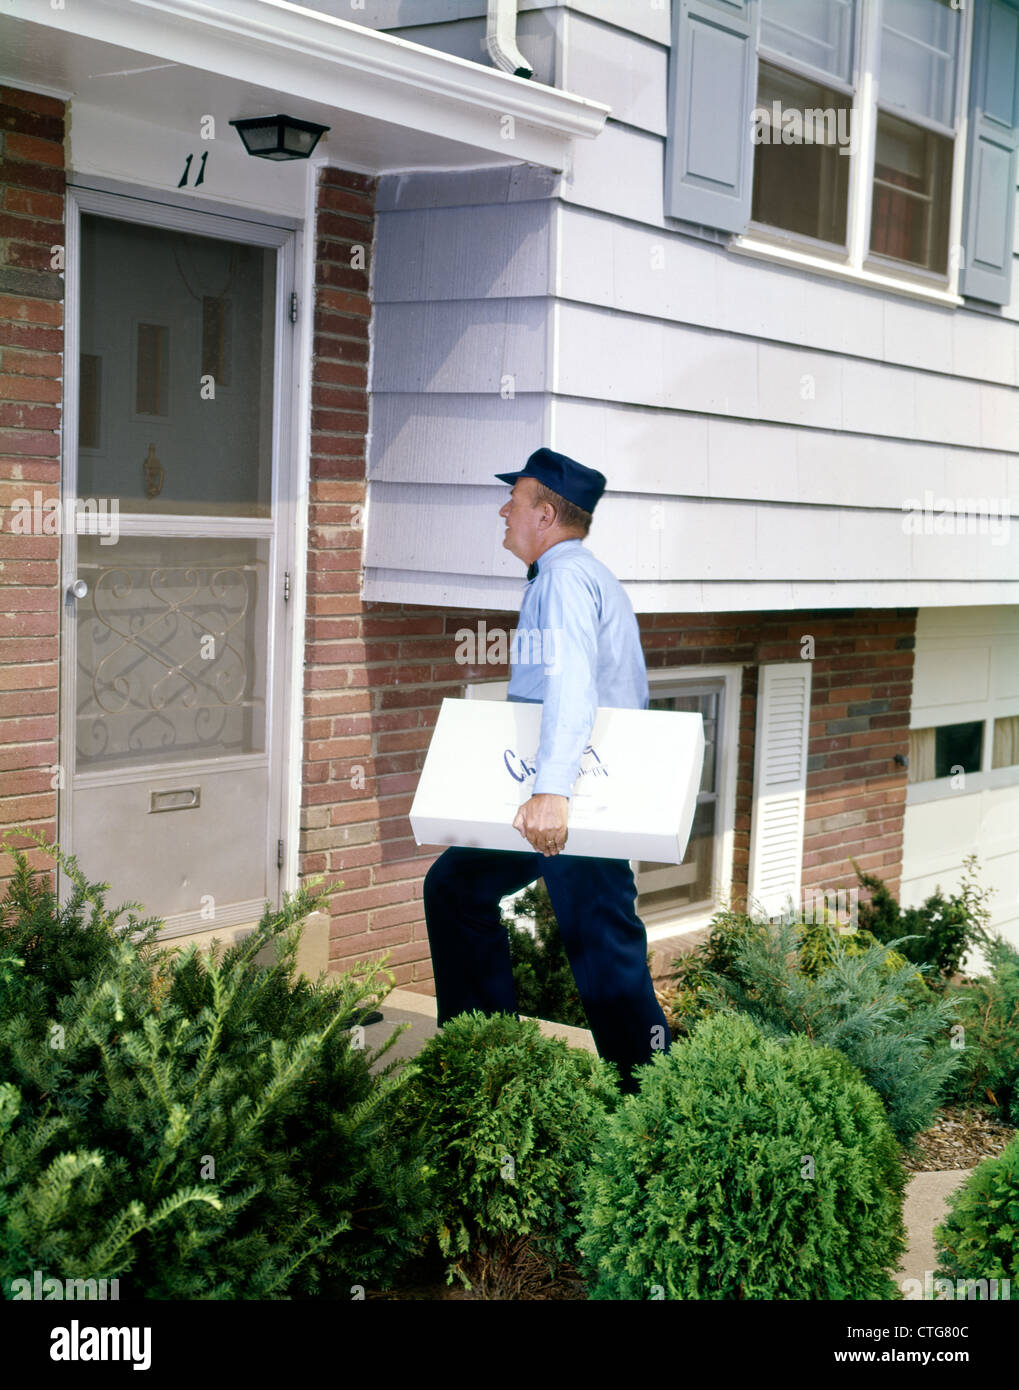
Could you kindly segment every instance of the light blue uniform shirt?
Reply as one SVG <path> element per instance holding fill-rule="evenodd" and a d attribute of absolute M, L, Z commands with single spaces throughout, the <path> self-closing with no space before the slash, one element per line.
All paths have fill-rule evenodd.
<path fill-rule="evenodd" d="M 520 608 L 518 638 L 511 643 L 511 674 L 507 699 L 544 704 L 534 792 L 571 796 L 598 707 L 647 709 L 649 690 L 637 619 L 623 587 L 607 567 L 584 548 L 581 539 L 569 539 L 552 546 L 537 560 L 538 574 L 529 582 Z"/>

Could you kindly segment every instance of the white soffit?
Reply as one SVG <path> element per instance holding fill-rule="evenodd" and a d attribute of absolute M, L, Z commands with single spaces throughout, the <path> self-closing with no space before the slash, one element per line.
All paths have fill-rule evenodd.
<path fill-rule="evenodd" d="M 484 151 L 485 162 L 530 162 L 559 170 L 568 166 L 571 139 L 598 135 L 610 107 L 280 0 L 90 0 L 54 10 L 48 0 L 19 0 L 17 14 L 0 14 L 0 82 L 77 99 L 88 105 L 193 135 L 206 113 L 225 120 L 283 111 L 332 127 L 316 152 L 339 164 L 378 173 L 419 168 L 472 166 Z"/>

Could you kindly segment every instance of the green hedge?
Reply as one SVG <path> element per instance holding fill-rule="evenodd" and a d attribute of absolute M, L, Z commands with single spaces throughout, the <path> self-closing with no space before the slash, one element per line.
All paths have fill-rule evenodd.
<path fill-rule="evenodd" d="M 449 1259 L 446 1277 L 488 1290 L 513 1287 L 515 1257 L 525 1240 L 546 1259 L 550 1273 L 577 1255 L 579 1184 L 593 1138 L 604 1116 L 621 1099 L 616 1069 L 592 1054 L 543 1035 L 536 1021 L 475 1012 L 450 1019 L 417 1056 L 418 1072 L 407 1091 L 406 1106 L 425 1123 L 437 1196 L 436 1236 L 441 1253 Z"/>
<path fill-rule="evenodd" d="M 1019 1140 L 1017 1136 L 1002 1153 L 981 1163 L 961 1187 L 948 1196 L 949 1216 L 934 1232 L 938 1253 L 938 1275 L 955 1281 L 954 1297 L 993 1298 L 1019 1301 Z M 998 1281 L 997 1288 L 992 1288 L 991 1280 Z"/>
<path fill-rule="evenodd" d="M 62 860 L 75 886 L 64 907 L 17 855 L 17 874 L 4 901 L 0 949 L 0 1286 L 38 1270 L 47 1278 L 121 1278 L 124 1296 L 167 1299 L 283 1298 L 313 1294 L 328 1284 L 385 1284 L 426 1239 L 431 1207 L 422 1137 L 405 1124 L 397 1144 L 392 1124 L 406 1077 L 393 1077 L 394 1062 L 373 1075 L 369 1067 L 396 1040 L 369 1054 L 349 1030 L 368 999 L 386 992 L 388 973 L 368 965 L 339 980 L 310 983 L 294 973 L 300 921 L 318 902 L 305 890 L 264 916 L 257 932 L 215 962 L 196 949 L 160 954 L 154 924 L 104 907 L 105 885 L 87 884 L 73 860 Z M 254 957 L 272 944 L 277 963 L 259 966 Z"/>
<path fill-rule="evenodd" d="M 687 1014 L 690 1020 L 734 1010 L 751 1018 L 765 1033 L 778 1038 L 800 1035 L 843 1053 L 882 1097 L 894 1133 L 904 1142 L 933 1123 L 945 1086 L 961 1065 L 960 1054 L 952 1048 L 950 1030 L 955 1018 L 955 1003 L 927 989 L 922 977 L 931 967 L 918 967 L 895 956 L 892 943 L 861 944 L 854 936 L 830 936 L 825 967 L 812 974 L 802 969 L 798 951 L 805 938 L 802 924 L 738 918 L 730 929 L 721 930 L 701 958 L 685 967 L 687 985 L 692 978 L 694 1003 Z"/>
<path fill-rule="evenodd" d="M 785 1043 L 765 1037 L 746 1017 L 720 1015 L 701 1022 L 692 1036 L 642 1069 L 639 1094 L 627 1096 L 602 1127 L 584 1183 L 581 1246 L 591 1299 L 773 1299 L 788 1300 L 893 1299 L 900 1296 L 892 1277 L 905 1247 L 902 1206 L 906 1175 L 879 1097 L 842 1055 L 795 1036 Z"/>

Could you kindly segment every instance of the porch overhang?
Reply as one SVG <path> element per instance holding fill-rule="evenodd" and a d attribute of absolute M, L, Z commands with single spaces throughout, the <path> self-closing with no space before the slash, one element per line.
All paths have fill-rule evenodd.
<path fill-rule="evenodd" d="M 48 0 L 20 0 L 17 15 L 0 14 L 0 83 L 47 93 L 192 136 L 210 109 L 210 89 L 214 89 L 217 110 L 239 117 L 285 112 L 332 128 L 319 149 L 323 156 L 366 173 L 526 162 L 557 170 L 568 168 L 571 140 L 599 134 L 610 107 L 281 0 L 95 0 L 54 10 Z"/>

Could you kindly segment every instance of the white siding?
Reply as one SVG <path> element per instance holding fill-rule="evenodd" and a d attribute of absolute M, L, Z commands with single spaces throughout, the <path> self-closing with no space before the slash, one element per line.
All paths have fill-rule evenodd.
<path fill-rule="evenodd" d="M 936 798 L 924 792 L 922 784 L 909 786 L 905 816 L 901 901 L 907 905 L 918 905 L 939 886 L 947 893 L 958 891 L 966 855 L 978 854 L 983 885 L 994 888 L 992 926 L 1019 946 L 1019 768 L 966 775 L 965 787 L 939 789 Z M 1019 714 L 1019 607 L 962 607 L 922 610 L 918 616 L 911 728 L 986 719 L 988 740 L 995 715 Z"/>
<path fill-rule="evenodd" d="M 597 140 L 576 142 L 572 169 L 557 184 L 523 169 L 386 180 L 381 191 L 376 275 L 376 336 L 367 595 L 407 599 L 409 575 L 435 573 L 446 591 L 476 602 L 479 583 L 509 584 L 502 545 L 450 547 L 447 537 L 464 523 L 485 527 L 504 496 L 490 475 L 522 464 L 530 450 L 546 443 L 606 472 L 610 484 L 592 529 L 591 546 L 617 570 L 638 610 L 655 611 L 796 606 L 1019 604 L 1019 269 L 1011 308 L 1004 314 L 943 306 L 736 254 L 663 218 L 669 12 L 621 0 L 565 5 L 527 4 L 523 17 L 555 18 L 557 82 L 614 106 L 611 120 Z M 905 511 L 973 498 L 978 514 L 955 533 L 926 519 L 926 531 L 913 535 Z M 399 495 L 421 483 L 442 486 L 426 533 Z M 410 5 L 368 1 L 377 22 L 405 25 Z M 480 18 L 484 4 L 445 7 L 461 23 Z M 414 564 L 399 551 L 407 525 L 414 531 Z M 994 531 L 1002 505 L 1015 524 Z"/>

